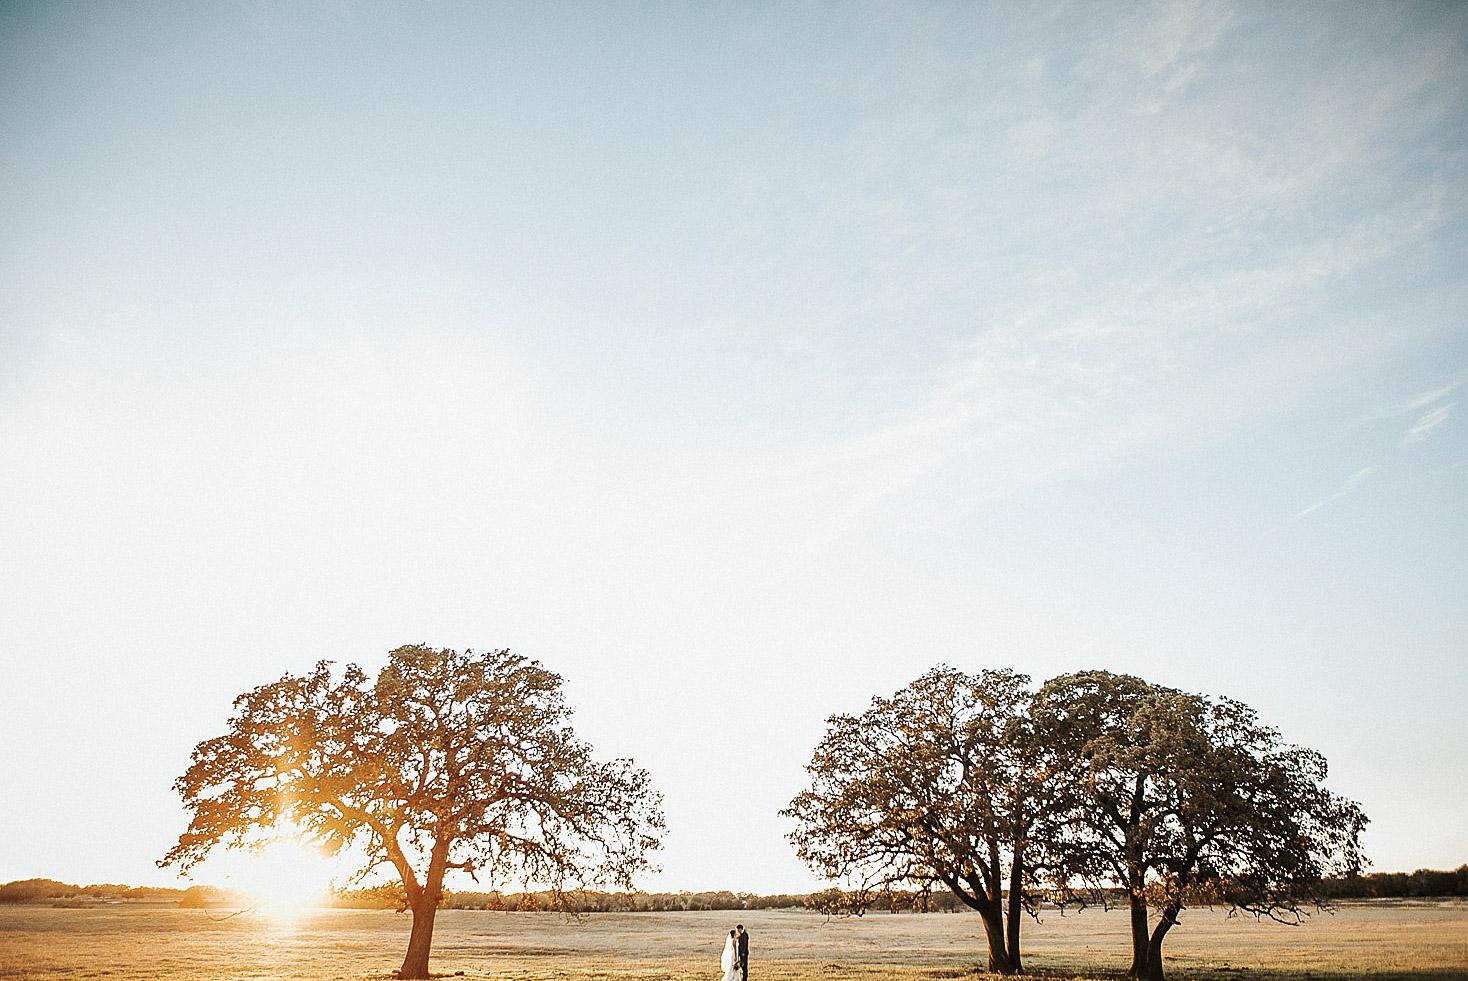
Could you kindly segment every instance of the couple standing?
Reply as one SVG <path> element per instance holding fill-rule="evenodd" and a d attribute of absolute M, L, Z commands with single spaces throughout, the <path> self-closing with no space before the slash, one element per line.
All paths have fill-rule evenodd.
<path fill-rule="evenodd" d="M 749 935 L 741 923 L 728 933 L 721 959 L 721 967 L 724 972 L 721 981 L 748 981 L 748 963 Z"/>

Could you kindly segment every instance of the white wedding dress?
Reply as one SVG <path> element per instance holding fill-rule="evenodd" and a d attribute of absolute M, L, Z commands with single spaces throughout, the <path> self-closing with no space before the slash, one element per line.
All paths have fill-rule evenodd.
<path fill-rule="evenodd" d="M 726 940 L 720 963 L 724 973 L 721 981 L 738 981 L 740 975 L 736 953 L 734 937 L 730 936 Z"/>

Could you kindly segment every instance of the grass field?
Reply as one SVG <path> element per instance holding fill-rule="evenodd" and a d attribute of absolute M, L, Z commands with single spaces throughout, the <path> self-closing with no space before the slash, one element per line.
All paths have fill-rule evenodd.
<path fill-rule="evenodd" d="M 969 914 L 871 915 L 861 919 L 829 919 L 799 911 L 602 914 L 574 922 L 553 914 L 444 910 L 437 921 L 432 969 L 437 974 L 509 981 L 667 981 L 716 977 L 723 933 L 739 920 L 752 934 L 751 978 L 755 981 L 828 981 L 887 978 L 903 981 L 974 976 L 983 959 L 979 921 Z M 313 981 L 384 979 L 399 965 L 406 943 L 408 918 L 388 911 L 319 910 L 288 918 L 254 911 L 227 918 L 228 911 L 108 905 L 74 909 L 0 905 L 0 978 L 23 979 L 98 978 L 110 981 L 218 981 L 222 979 L 307 979 Z M 1347 904 L 1294 928 L 1208 910 L 1188 911 L 1167 942 L 1169 976 L 1173 979 L 1291 981 L 1366 978 L 1382 981 L 1468 979 L 1468 904 L 1460 902 L 1376 902 Z M 1025 923 L 1026 972 L 1049 977 L 1115 978 L 1127 967 L 1126 916 L 1118 912 L 1090 911 Z"/>

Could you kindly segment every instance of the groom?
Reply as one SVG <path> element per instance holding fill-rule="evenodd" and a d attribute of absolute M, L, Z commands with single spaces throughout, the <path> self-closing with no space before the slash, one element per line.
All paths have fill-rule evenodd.
<path fill-rule="evenodd" d="M 737 933 L 736 946 L 737 959 L 740 970 L 741 981 L 748 981 L 749 935 L 742 924 L 737 924 L 736 929 Z"/>

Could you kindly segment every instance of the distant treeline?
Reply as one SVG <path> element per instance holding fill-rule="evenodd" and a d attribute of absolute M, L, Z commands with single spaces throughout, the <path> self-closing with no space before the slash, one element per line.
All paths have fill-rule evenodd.
<path fill-rule="evenodd" d="M 547 891 L 446 891 L 441 908 L 521 912 L 566 911 L 581 913 L 789 909 L 805 908 L 827 913 L 857 912 L 856 896 L 834 888 L 809 894 L 758 894 L 727 891 L 629 892 L 575 891 L 558 894 Z M 965 908 L 949 893 L 936 894 L 895 890 L 861 906 L 859 912 L 875 909 L 893 912 L 953 912 Z M 395 884 L 335 892 L 330 904 L 345 908 L 404 908 L 401 886 Z"/>
<path fill-rule="evenodd" d="M 0 885 L 0 902 L 12 903 L 38 901 L 52 899 L 145 900 L 157 901 L 171 899 L 178 900 L 184 896 L 186 889 L 161 887 L 133 887 L 122 884 L 105 883 L 82 886 L 45 878 L 34 878 L 13 881 Z"/>
<path fill-rule="evenodd" d="M 443 908 L 515 911 L 573 910 L 586 913 L 805 908 L 827 913 L 850 912 L 856 907 L 886 912 L 954 912 L 962 908 L 950 893 L 941 890 L 930 893 L 895 891 L 876 896 L 864 904 L 839 889 L 827 889 L 815 893 L 766 895 L 728 891 L 659 893 L 583 891 L 556 895 L 550 892 L 446 891 Z M 0 884 L 0 903 L 115 901 L 174 903 L 187 908 L 248 902 L 238 893 L 203 884 L 184 888 L 133 886 L 111 883 L 80 886 L 40 877 Z M 1468 897 L 1468 867 L 1467 863 L 1450 872 L 1422 869 L 1409 873 L 1380 873 L 1326 880 L 1324 894 L 1333 899 Z M 333 892 L 327 904 L 341 908 L 401 908 L 401 886 L 377 886 Z"/>
<path fill-rule="evenodd" d="M 1347 878 L 1329 879 L 1325 881 L 1325 895 L 1331 898 L 1412 898 L 1468 896 L 1468 863 L 1450 871 L 1420 869 L 1410 873 L 1375 873 Z"/>
<path fill-rule="evenodd" d="M 701 910 L 745 910 L 801 907 L 805 896 L 792 894 L 760 895 L 725 891 L 664 893 L 580 891 L 566 893 L 559 897 L 549 891 L 502 893 L 498 891 L 454 891 L 447 894 L 443 904 L 446 908 L 524 911 L 570 909 L 580 912 L 647 912 Z"/>

